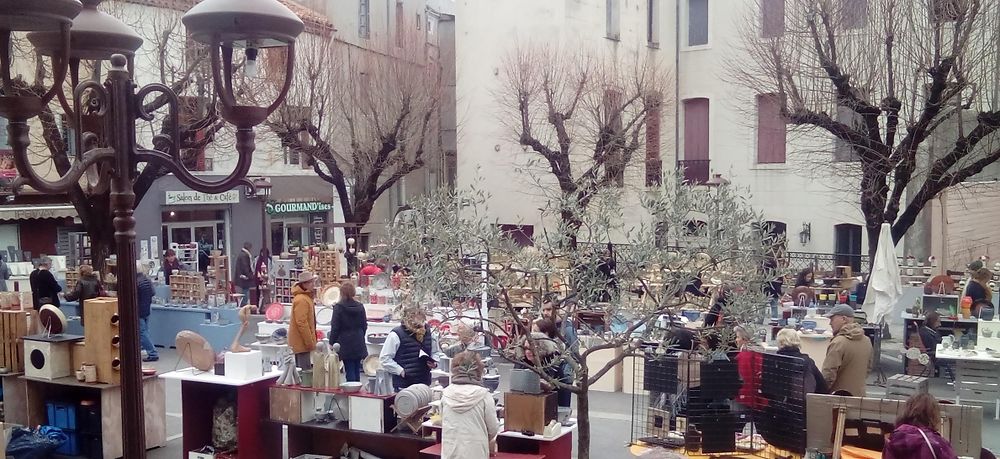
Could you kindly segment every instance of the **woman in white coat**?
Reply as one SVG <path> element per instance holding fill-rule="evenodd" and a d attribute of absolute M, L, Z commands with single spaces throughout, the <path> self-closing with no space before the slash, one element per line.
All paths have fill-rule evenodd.
<path fill-rule="evenodd" d="M 460 353 L 453 358 L 451 365 L 451 383 L 444 391 L 442 399 L 442 459 L 487 459 L 495 447 L 495 440 L 499 430 L 495 401 L 489 390 L 482 386 L 484 366 L 478 354 L 466 351 Z"/>

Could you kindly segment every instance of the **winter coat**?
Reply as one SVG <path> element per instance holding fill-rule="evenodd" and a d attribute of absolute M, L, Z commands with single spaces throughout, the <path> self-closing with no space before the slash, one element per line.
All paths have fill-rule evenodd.
<path fill-rule="evenodd" d="M 137 282 L 137 302 L 139 317 L 144 319 L 149 317 L 151 313 L 151 306 L 155 291 L 151 280 L 144 274 L 139 273 L 136 278 Z"/>
<path fill-rule="evenodd" d="M 980 300 L 986 300 L 992 302 L 992 296 L 988 289 L 978 281 L 973 279 L 968 282 L 965 292 L 965 296 L 968 296 L 972 298 L 973 302 Z"/>
<path fill-rule="evenodd" d="M 33 297 L 33 306 L 36 311 L 43 305 L 42 299 L 47 299 L 47 303 L 59 308 L 60 304 L 57 294 L 62 291 L 62 287 L 58 283 L 52 273 L 47 269 L 35 269 L 29 276 L 29 281 Z"/>
<path fill-rule="evenodd" d="M 241 249 L 236 262 L 236 269 L 233 280 L 235 285 L 242 288 L 252 288 L 256 286 L 256 276 L 251 264 L 251 254 L 245 249 Z"/>
<path fill-rule="evenodd" d="M 809 355 L 802 353 L 798 347 L 785 347 L 778 350 L 776 354 L 799 358 L 805 360 L 806 368 L 804 374 L 804 385 L 806 393 L 826 394 L 829 393 L 828 387 L 822 373 L 816 365 Z"/>
<path fill-rule="evenodd" d="M 311 292 L 307 292 L 297 283 L 292 290 L 293 300 L 290 325 L 288 331 L 288 344 L 295 354 L 314 351 L 317 343 L 316 322 L 314 304 Z"/>
<path fill-rule="evenodd" d="M 737 367 L 741 382 L 737 397 L 737 402 L 744 406 L 754 409 L 762 409 L 768 405 L 768 400 L 762 395 L 761 391 L 763 354 L 750 350 L 742 350 L 736 357 Z"/>
<path fill-rule="evenodd" d="M 98 278 L 94 275 L 88 276 L 81 276 L 72 291 L 65 294 L 66 301 L 79 301 L 78 312 L 81 319 L 81 325 L 85 325 L 85 305 L 87 300 L 99 297 L 103 289 Z"/>
<path fill-rule="evenodd" d="M 829 345 L 822 372 L 831 392 L 845 390 L 853 396 L 864 397 L 866 388 L 866 380 L 871 361 L 873 351 L 871 342 L 860 325 L 852 322 L 842 327 Z"/>
<path fill-rule="evenodd" d="M 414 384 L 431 384 L 431 370 L 427 364 L 427 360 L 433 357 L 433 339 L 429 327 L 425 325 L 425 332 L 422 342 L 418 342 L 415 336 L 401 326 L 396 327 L 391 331 L 398 336 L 399 344 L 394 356 L 394 360 L 403 370 L 405 377 L 393 374 L 393 383 L 395 387 L 404 388 Z M 425 356 L 420 356 L 422 351 Z"/>
<path fill-rule="evenodd" d="M 957 459 L 957 455 L 948 441 L 932 429 L 906 424 L 902 424 L 895 429 L 886 442 L 882 452 L 883 459 Z"/>
<path fill-rule="evenodd" d="M 918 331 L 920 337 L 926 353 L 929 357 L 934 358 L 936 355 L 936 346 L 942 342 L 942 338 L 939 332 L 924 325 Z"/>
<path fill-rule="evenodd" d="M 340 343 L 339 357 L 343 360 L 363 360 L 368 354 L 366 341 L 367 319 L 364 304 L 352 299 L 345 299 L 335 305 L 331 326 L 329 340 L 331 344 Z"/>
<path fill-rule="evenodd" d="M 450 384 L 444 391 L 442 397 L 442 459 L 487 459 L 490 454 L 490 444 L 496 437 L 499 432 L 499 423 L 496 413 L 495 401 L 489 390 L 479 385 L 459 384 Z"/>

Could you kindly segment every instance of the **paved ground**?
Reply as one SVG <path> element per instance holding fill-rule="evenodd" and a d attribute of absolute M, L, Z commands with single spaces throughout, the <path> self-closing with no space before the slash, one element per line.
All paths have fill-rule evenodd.
<path fill-rule="evenodd" d="M 632 399 L 630 394 L 594 392 L 591 397 L 592 417 L 592 458 L 625 458 L 628 454 L 624 448 L 630 439 Z M 175 381 L 166 381 L 168 422 L 167 426 L 168 446 L 150 452 L 148 456 L 152 459 L 175 459 L 185 456 L 181 450 L 180 383 Z M 1000 451 L 1000 421 L 993 420 L 993 406 L 987 406 L 984 411 L 983 445 L 994 451 Z M 899 358 L 899 343 L 888 342 L 883 345 L 883 369 L 888 376 L 901 372 L 902 364 Z M 161 351 L 161 359 L 156 365 L 161 372 L 169 371 L 178 366 L 184 366 L 173 350 Z M 953 399 L 953 388 L 941 379 L 932 380 L 931 392 L 940 398 Z M 883 393 L 881 387 L 869 386 L 869 395 L 877 395 Z"/>

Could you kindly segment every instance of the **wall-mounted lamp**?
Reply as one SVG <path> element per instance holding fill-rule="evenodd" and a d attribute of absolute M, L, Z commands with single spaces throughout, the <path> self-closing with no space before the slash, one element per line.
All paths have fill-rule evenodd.
<path fill-rule="evenodd" d="M 803 223 L 802 229 L 799 234 L 800 243 L 804 245 L 810 241 L 811 237 L 811 223 Z"/>

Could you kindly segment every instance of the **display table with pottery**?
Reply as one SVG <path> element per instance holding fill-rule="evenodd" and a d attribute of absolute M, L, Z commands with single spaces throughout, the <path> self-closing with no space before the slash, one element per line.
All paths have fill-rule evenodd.
<path fill-rule="evenodd" d="M 159 375 L 161 379 L 179 381 L 181 385 L 181 408 L 183 423 L 183 452 L 191 451 L 212 443 L 213 408 L 218 398 L 229 397 L 236 401 L 237 423 L 237 444 L 241 459 L 249 459 L 281 457 L 281 429 L 272 424 L 263 422 L 268 416 L 268 389 L 280 375 L 280 372 L 270 372 L 258 378 L 244 380 L 219 376 L 192 368 L 187 368 Z"/>
<path fill-rule="evenodd" d="M 941 315 L 940 319 L 942 323 L 938 329 L 939 333 L 943 336 L 955 335 L 955 331 L 959 331 L 963 334 L 975 334 L 978 330 L 980 321 L 975 318 L 967 318 L 949 317 Z M 904 349 L 915 346 L 919 347 L 920 340 L 918 331 L 923 324 L 925 317 L 924 315 L 916 316 L 906 312 L 900 315 L 904 322 Z M 903 368 L 907 370 L 911 367 L 908 357 L 904 353 L 903 358 Z"/>
<path fill-rule="evenodd" d="M 90 435 L 81 433 L 79 442 L 94 445 L 103 445 L 101 453 L 89 456 L 109 459 L 121 457 L 123 453 L 122 443 L 121 386 L 116 384 L 97 384 L 81 382 L 71 376 L 52 380 L 32 378 L 24 376 L 6 376 L 4 380 L 4 391 L 5 421 L 11 424 L 33 426 L 49 424 L 45 403 L 54 400 L 74 403 L 77 407 L 82 400 L 97 402 L 100 414 L 100 426 L 86 429 Z M 163 381 L 153 376 L 143 378 L 143 401 L 145 416 L 145 437 L 147 450 L 166 445 L 166 416 L 165 387 Z"/>
<path fill-rule="evenodd" d="M 936 360 L 941 361 L 954 361 L 955 385 L 955 404 L 967 403 L 974 401 L 994 405 L 995 419 L 1000 419 L 1000 381 L 997 377 L 1000 373 L 1000 353 L 994 350 L 954 349 L 944 344 L 939 344 L 936 350 Z"/>

